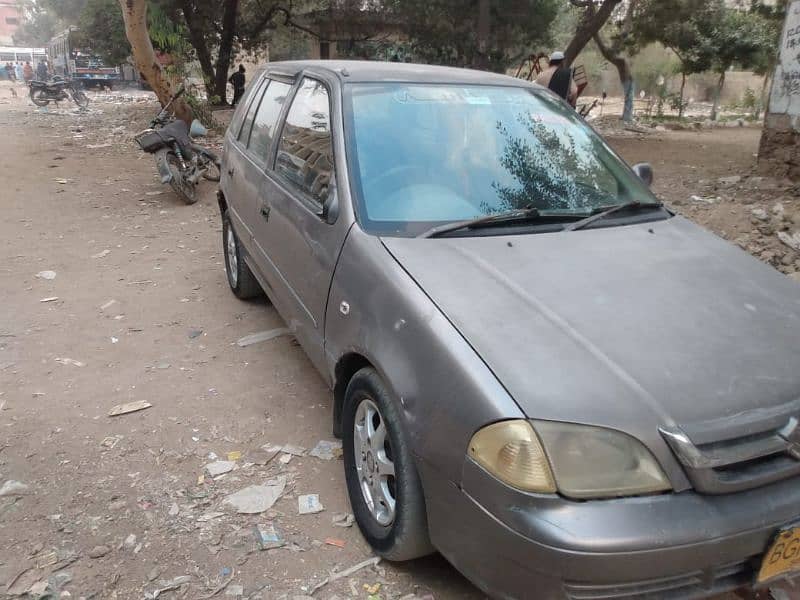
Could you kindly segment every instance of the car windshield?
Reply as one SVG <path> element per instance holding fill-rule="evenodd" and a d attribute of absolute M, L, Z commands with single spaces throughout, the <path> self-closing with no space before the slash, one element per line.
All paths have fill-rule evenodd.
<path fill-rule="evenodd" d="M 346 94 L 346 115 L 352 176 L 359 220 L 366 230 L 382 234 L 415 235 L 437 225 L 533 207 L 546 215 L 584 216 L 600 208 L 633 202 L 657 203 L 647 186 L 624 165 L 593 130 L 573 111 L 547 93 L 519 87 L 376 83 L 349 85 Z"/>

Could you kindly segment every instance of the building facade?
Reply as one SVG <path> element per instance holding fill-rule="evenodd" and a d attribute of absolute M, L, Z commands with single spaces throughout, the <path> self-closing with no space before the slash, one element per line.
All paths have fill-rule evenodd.
<path fill-rule="evenodd" d="M 15 0 L 0 0 L 0 45 L 5 46 L 13 46 L 13 35 L 21 24 L 23 16 L 21 10 Z"/>

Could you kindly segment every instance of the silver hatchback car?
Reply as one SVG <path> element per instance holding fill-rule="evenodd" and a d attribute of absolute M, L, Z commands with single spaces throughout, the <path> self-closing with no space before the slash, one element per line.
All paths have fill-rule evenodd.
<path fill-rule="evenodd" d="M 800 562 L 800 286 L 730 244 L 669 211 L 649 191 L 645 164 L 629 169 L 572 110 L 545 90 L 522 80 L 481 72 L 404 64 L 318 61 L 271 64 L 249 87 L 226 134 L 219 198 L 228 281 L 239 299 L 266 293 L 334 392 L 333 431 L 343 438 L 345 477 L 357 525 L 377 553 L 391 560 L 408 560 L 437 550 L 479 587 L 499 598 L 697 598 L 740 587 L 756 587 L 797 573 Z"/>

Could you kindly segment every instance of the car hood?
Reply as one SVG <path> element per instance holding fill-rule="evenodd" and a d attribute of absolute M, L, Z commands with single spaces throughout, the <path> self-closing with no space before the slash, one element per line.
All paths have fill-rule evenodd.
<path fill-rule="evenodd" d="M 544 234 L 427 239 L 383 238 L 387 249 L 461 333 L 529 417 L 607 426 L 639 434 L 642 427 L 678 425 L 702 438 L 712 428 L 716 439 L 747 433 L 736 429 L 790 410 L 800 410 L 800 285 L 681 216 L 659 222 L 598 229 Z"/>

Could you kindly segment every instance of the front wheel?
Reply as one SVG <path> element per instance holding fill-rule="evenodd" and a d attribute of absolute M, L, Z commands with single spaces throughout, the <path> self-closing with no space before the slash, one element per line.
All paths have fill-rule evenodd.
<path fill-rule="evenodd" d="M 44 90 L 38 89 L 40 90 L 31 89 L 30 93 L 30 97 L 34 104 L 40 107 L 48 106 L 49 100 L 47 94 Z"/>
<path fill-rule="evenodd" d="M 170 181 L 170 185 L 175 192 L 185 204 L 190 205 L 196 203 L 198 199 L 196 185 L 186 180 L 184 176 L 180 160 L 174 152 L 169 152 L 166 157 L 167 165 L 172 176 Z"/>
<path fill-rule="evenodd" d="M 81 108 L 86 108 L 89 103 L 89 99 L 87 95 L 81 90 L 75 90 L 72 95 L 73 99 L 77 105 Z"/>
<path fill-rule="evenodd" d="M 405 561 L 421 557 L 433 552 L 428 533 L 426 509 L 422 487 L 397 406 L 380 375 L 373 368 L 365 368 L 354 375 L 346 390 L 343 417 L 343 446 L 345 475 L 351 505 L 361 532 L 377 554 L 391 561 Z"/>

